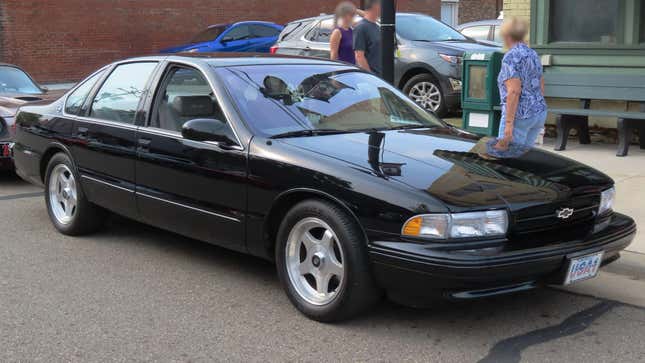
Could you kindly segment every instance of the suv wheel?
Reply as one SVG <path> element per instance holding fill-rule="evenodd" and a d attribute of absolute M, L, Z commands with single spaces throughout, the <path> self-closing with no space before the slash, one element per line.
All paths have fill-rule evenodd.
<path fill-rule="evenodd" d="M 445 104 L 445 100 L 443 96 L 443 92 L 439 83 L 431 74 L 420 74 L 411 78 L 405 85 L 402 91 L 414 101 L 426 110 L 434 113 L 441 117 L 445 116 L 447 109 Z"/>
<path fill-rule="evenodd" d="M 363 234 L 352 217 L 340 208 L 330 203 L 319 200 L 307 200 L 296 205 L 286 214 L 279 231 L 276 246 L 276 258 L 279 277 L 290 300 L 303 314 L 315 320 L 326 322 L 336 321 L 352 317 L 364 311 L 381 296 L 373 281 Z"/>

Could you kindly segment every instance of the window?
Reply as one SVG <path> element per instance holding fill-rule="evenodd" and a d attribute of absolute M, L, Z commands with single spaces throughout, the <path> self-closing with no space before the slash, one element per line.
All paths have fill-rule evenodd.
<path fill-rule="evenodd" d="M 495 42 L 502 43 L 501 30 L 501 26 L 495 26 L 494 28 L 493 41 Z"/>
<path fill-rule="evenodd" d="M 137 109 L 145 90 L 145 86 L 157 63 L 140 62 L 120 65 L 114 70 L 103 84 L 94 99 L 92 105 L 90 115 L 91 117 L 101 119 L 132 124 L 134 123 Z"/>
<path fill-rule="evenodd" d="M 226 30 L 226 26 L 215 26 L 208 29 L 200 33 L 191 40 L 191 43 L 200 43 L 212 41 L 216 39 Z"/>
<path fill-rule="evenodd" d="M 274 37 L 276 36 L 281 32 L 277 29 L 269 26 L 261 25 L 253 25 L 255 26 L 251 26 L 251 31 L 254 37 L 262 38 L 263 37 Z"/>
<path fill-rule="evenodd" d="M 480 65 L 470 65 L 468 69 L 468 76 L 469 84 L 467 97 L 473 99 L 486 99 L 486 82 L 488 74 L 487 67 Z"/>
<path fill-rule="evenodd" d="M 308 39 L 315 42 L 328 43 L 330 39 L 331 34 L 334 28 L 334 24 L 333 19 L 329 19 L 320 22 L 308 35 Z"/>
<path fill-rule="evenodd" d="M 0 93 L 17 93 L 38 94 L 42 94 L 42 90 L 38 86 L 25 72 L 18 68 L 10 66 L 0 66 Z"/>
<path fill-rule="evenodd" d="M 287 132 L 314 129 L 338 130 L 339 132 L 377 129 L 439 127 L 444 126 L 436 117 L 422 109 L 398 90 L 376 76 L 342 66 L 294 65 L 282 65 L 266 66 L 217 67 L 216 71 L 226 84 L 244 119 L 253 130 L 261 135 L 270 136 Z"/>
<path fill-rule="evenodd" d="M 83 105 L 87 97 L 97 81 L 102 75 L 104 71 L 100 71 L 93 75 L 87 79 L 75 90 L 69 95 L 66 101 L 65 110 L 66 113 L 74 115 L 79 115 L 81 111 Z"/>
<path fill-rule="evenodd" d="M 466 28 L 462 30 L 462 34 L 463 34 L 471 38 L 478 40 L 488 40 L 490 31 L 490 26 L 484 25 L 486 26 L 475 26 Z"/>
<path fill-rule="evenodd" d="M 249 26 L 245 25 L 241 25 L 233 28 L 225 34 L 223 40 L 226 41 L 232 41 L 248 39 L 251 37 L 250 28 Z"/>
<path fill-rule="evenodd" d="M 550 25 L 549 36 L 550 42 L 572 42 L 597 43 L 610 45 L 618 43 L 620 16 L 620 1 L 594 0 L 558 0 L 550 2 Z"/>
<path fill-rule="evenodd" d="M 180 133 L 184 123 L 193 119 L 217 119 L 221 121 L 226 121 L 224 116 L 216 101 L 209 84 L 200 72 L 192 68 L 174 67 L 168 72 L 162 85 L 162 89 L 158 93 L 150 126 Z"/>
<path fill-rule="evenodd" d="M 294 22 L 287 24 L 281 33 L 279 41 L 284 41 L 292 38 L 294 36 L 293 35 L 297 34 L 297 30 L 301 29 L 301 28 L 304 23 L 302 22 Z"/>
<path fill-rule="evenodd" d="M 407 15 L 398 15 L 396 19 L 397 25 L 397 34 L 403 38 L 408 40 L 425 41 L 429 42 L 438 41 L 464 40 L 466 39 L 462 34 L 441 22 L 429 16 L 417 14 L 411 14 Z"/>

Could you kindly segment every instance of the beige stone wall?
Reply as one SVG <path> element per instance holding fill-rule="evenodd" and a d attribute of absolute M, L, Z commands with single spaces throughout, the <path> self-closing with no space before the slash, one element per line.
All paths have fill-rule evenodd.
<path fill-rule="evenodd" d="M 505 17 L 519 17 L 527 19 L 530 23 L 531 17 L 530 11 L 531 5 L 531 0 L 503 0 L 503 9 Z"/>

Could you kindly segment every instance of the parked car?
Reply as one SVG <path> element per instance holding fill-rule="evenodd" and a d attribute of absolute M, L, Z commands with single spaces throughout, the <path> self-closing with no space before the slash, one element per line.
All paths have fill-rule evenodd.
<path fill-rule="evenodd" d="M 458 26 L 457 29 L 464 35 L 470 38 L 475 39 L 480 42 L 486 44 L 499 47 L 503 47 L 503 42 L 500 33 L 503 19 L 493 19 L 491 20 L 487 20 L 465 23 Z"/>
<path fill-rule="evenodd" d="M 11 64 L 0 63 L 0 170 L 5 170 L 14 168 L 10 153 L 9 147 L 13 139 L 15 114 L 20 106 L 45 100 L 51 100 L 59 98 L 64 92 L 51 91 L 41 86 L 31 78 L 29 74 L 19 67 Z"/>
<path fill-rule="evenodd" d="M 396 19 L 397 27 L 397 56 L 395 60 L 395 85 L 424 108 L 441 116 L 460 107 L 462 86 L 461 79 L 461 62 L 465 51 L 492 51 L 500 49 L 481 44 L 464 36 L 444 23 L 422 14 L 397 13 Z M 272 53 L 329 58 L 329 38 L 334 26 L 333 16 L 325 15 L 317 17 L 299 20 L 287 24 L 276 44 L 272 49 Z"/>
<path fill-rule="evenodd" d="M 211 26 L 194 37 L 189 43 L 165 49 L 160 52 L 164 53 L 197 52 L 261 52 L 266 53 L 270 51 L 270 47 L 274 44 L 283 28 L 283 26 L 274 23 L 257 21 L 245 21 L 229 24 L 221 24 Z"/>
<path fill-rule="evenodd" d="M 314 320 L 331 321 L 352 317 L 379 299 L 384 289 L 391 298 L 406 302 L 433 296 L 467 299 L 521 291 L 546 284 L 564 284 L 595 276 L 599 267 L 615 260 L 636 234 L 633 219 L 613 211 L 614 183 L 608 176 L 583 164 L 537 148 L 516 159 L 486 160 L 477 153 L 484 140 L 449 125 L 427 112 L 380 78 L 347 64 L 310 58 L 228 55 L 129 58 L 100 69 L 59 100 L 49 106 L 24 106 L 18 115 L 16 141 L 13 149 L 18 174 L 28 181 L 44 186 L 46 206 L 52 223 L 62 234 L 79 235 L 96 231 L 103 223 L 106 210 L 170 231 L 275 261 L 283 287 L 296 308 Z"/>

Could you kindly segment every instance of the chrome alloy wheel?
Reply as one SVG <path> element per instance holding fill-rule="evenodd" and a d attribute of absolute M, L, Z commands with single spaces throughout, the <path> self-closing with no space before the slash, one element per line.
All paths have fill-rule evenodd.
<path fill-rule="evenodd" d="M 55 166 L 51 173 L 49 181 L 49 191 L 50 207 L 53 215 L 60 224 L 66 225 L 71 223 L 76 214 L 77 204 L 77 185 L 73 174 L 69 168 L 64 164 L 60 164 Z"/>
<path fill-rule="evenodd" d="M 298 295 L 309 303 L 315 305 L 325 305 L 333 301 L 343 286 L 344 280 L 344 260 L 342 250 L 335 232 L 323 220 L 313 217 L 309 217 L 301 220 L 292 228 L 289 234 L 286 246 L 286 261 L 289 278 Z"/>
<path fill-rule="evenodd" d="M 430 110 L 434 112 L 438 110 L 440 106 L 442 101 L 442 97 L 439 88 L 433 83 L 424 81 L 415 84 L 410 90 L 408 96 L 414 101 L 421 106 L 427 110 Z"/>

